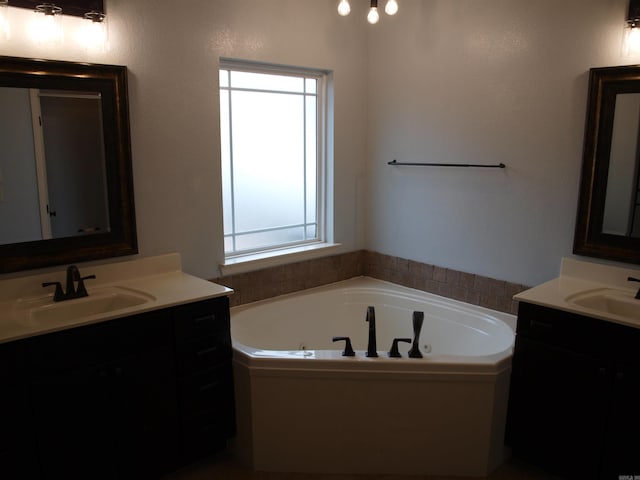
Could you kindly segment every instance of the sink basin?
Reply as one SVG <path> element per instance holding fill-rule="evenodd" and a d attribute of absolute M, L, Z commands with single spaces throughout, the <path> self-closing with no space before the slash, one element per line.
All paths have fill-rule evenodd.
<path fill-rule="evenodd" d="M 144 304 L 156 298 L 140 291 L 118 287 L 104 287 L 89 291 L 88 297 L 53 303 L 50 297 L 29 300 L 24 302 L 20 309 L 26 314 L 22 316 L 23 321 L 31 325 L 39 324 L 44 325 L 77 320 L 95 315 L 109 313 Z"/>
<path fill-rule="evenodd" d="M 640 319 L 640 300 L 634 298 L 636 292 L 614 289 L 602 288 L 579 293 L 567 297 L 567 301 L 576 305 L 601 312 L 616 315 L 633 319 Z"/>

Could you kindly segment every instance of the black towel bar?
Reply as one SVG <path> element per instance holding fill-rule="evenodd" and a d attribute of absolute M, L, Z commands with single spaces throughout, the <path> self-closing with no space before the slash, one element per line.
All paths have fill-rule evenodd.
<path fill-rule="evenodd" d="M 462 167 L 485 168 L 499 168 L 503 169 L 507 166 L 503 163 L 495 164 L 464 164 L 442 163 L 415 163 L 399 162 L 395 160 L 388 162 L 388 165 L 401 166 L 426 166 L 449 167 Z"/>

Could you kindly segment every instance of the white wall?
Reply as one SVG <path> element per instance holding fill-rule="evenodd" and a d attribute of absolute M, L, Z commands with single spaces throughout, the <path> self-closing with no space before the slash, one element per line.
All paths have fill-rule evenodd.
<path fill-rule="evenodd" d="M 0 44 L 0 54 L 128 65 L 130 72 L 132 142 L 139 241 L 142 256 L 180 250 L 186 271 L 205 277 L 214 277 L 223 252 L 220 202 L 217 61 L 222 56 L 331 69 L 335 72 L 335 181 L 336 241 L 344 243 L 344 252 L 364 247 L 385 253 L 514 282 L 535 284 L 557 275 L 561 257 L 571 253 L 581 163 L 588 68 L 638 62 L 618 57 L 628 0 L 399 0 L 400 12 L 392 19 L 383 14 L 379 24 L 372 27 L 363 20 L 367 0 L 352 0 L 353 13 L 344 19 L 336 14 L 337 0 L 194 0 L 173 3 L 166 0 L 105 0 L 111 28 L 111 51 L 93 55 L 71 46 L 45 52 L 16 36 L 7 44 Z M 386 166 L 393 157 L 401 161 L 506 163 L 507 170 L 411 169 Z"/>
<path fill-rule="evenodd" d="M 383 17 L 369 35 L 369 98 L 368 167 L 370 179 L 368 249 L 504 280 L 533 285 L 557 276 L 562 256 L 571 256 L 580 175 L 588 78 L 590 67 L 629 64 L 635 61 L 619 56 L 627 0 L 423 0 L 400 2 L 401 9 L 396 18 Z M 411 162 L 506 163 L 506 170 L 390 167 L 385 162 L 394 159 Z"/>
<path fill-rule="evenodd" d="M 164 0 L 105 0 L 110 28 L 110 51 L 104 54 L 88 53 L 73 45 L 73 32 L 81 20 L 64 17 L 68 34 L 65 47 L 44 49 L 33 46 L 20 32 L 30 14 L 28 10 L 10 9 L 15 21 L 11 41 L 0 45 L 0 54 L 127 65 L 129 72 L 129 88 L 135 197 L 140 254 L 146 256 L 175 251 L 181 252 L 185 271 L 207 278 L 218 276 L 218 264 L 223 258 L 220 170 L 219 166 L 218 59 L 222 56 L 334 70 L 335 92 L 335 128 L 344 133 L 336 137 L 334 148 L 335 204 L 335 240 L 343 244 L 342 251 L 361 249 L 362 228 L 357 225 L 357 185 L 364 177 L 366 110 L 366 30 L 359 18 L 338 18 L 333 0 L 316 1 L 284 0 L 193 0 L 180 2 Z"/>

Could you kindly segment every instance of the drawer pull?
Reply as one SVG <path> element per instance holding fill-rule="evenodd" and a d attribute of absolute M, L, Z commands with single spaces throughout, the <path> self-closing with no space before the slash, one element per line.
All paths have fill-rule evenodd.
<path fill-rule="evenodd" d="M 199 391 L 201 393 L 205 392 L 208 390 L 214 389 L 218 387 L 220 384 L 220 382 L 219 381 L 215 381 L 204 385 L 200 386 Z"/>
<path fill-rule="evenodd" d="M 193 320 L 195 324 L 199 324 L 205 322 L 211 321 L 215 321 L 215 314 L 210 314 L 212 315 L 209 315 L 198 317 Z"/>
<path fill-rule="evenodd" d="M 547 330 L 549 330 L 553 329 L 553 325 L 554 324 L 536 320 L 531 319 L 533 320 L 530 320 L 530 324 L 531 328 Z"/>
<path fill-rule="evenodd" d="M 218 350 L 218 346 L 216 345 L 211 347 L 197 351 L 196 353 L 198 357 L 204 356 L 215 352 Z"/>

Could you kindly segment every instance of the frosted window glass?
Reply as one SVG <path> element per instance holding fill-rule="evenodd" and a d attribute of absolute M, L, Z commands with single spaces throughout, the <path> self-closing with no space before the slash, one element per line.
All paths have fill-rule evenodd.
<path fill-rule="evenodd" d="M 315 79 L 305 79 L 305 87 L 306 93 L 310 93 L 309 94 L 318 92 L 317 91 L 317 80 Z"/>
<path fill-rule="evenodd" d="M 319 118 L 318 77 L 283 75 L 268 73 L 227 70 L 222 69 L 220 75 L 221 170 L 222 174 L 225 254 L 247 253 L 319 240 L 318 216 L 319 196 Z"/>
<path fill-rule="evenodd" d="M 237 89 L 253 89 L 277 91 L 304 93 L 304 78 L 299 77 L 237 71 L 231 71 L 231 87 Z"/>
<path fill-rule="evenodd" d="M 221 91 L 220 98 L 220 112 L 221 132 L 224 132 L 221 136 L 221 164 L 223 188 L 223 212 L 232 212 L 231 166 L 231 159 L 229 129 L 230 108 L 229 101 L 229 92 Z M 233 215 L 224 215 L 224 235 L 232 233 L 233 229 Z"/>
<path fill-rule="evenodd" d="M 220 87 L 228 87 L 229 85 L 229 72 L 226 70 L 220 70 L 219 75 L 219 81 Z"/>

